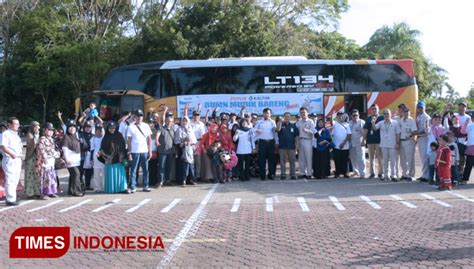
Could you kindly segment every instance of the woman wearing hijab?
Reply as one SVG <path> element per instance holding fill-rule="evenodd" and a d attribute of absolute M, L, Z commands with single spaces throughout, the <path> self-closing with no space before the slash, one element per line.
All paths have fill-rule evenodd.
<path fill-rule="evenodd" d="M 181 125 L 176 131 L 174 138 L 174 143 L 178 149 L 178 162 L 177 177 L 179 178 L 178 182 L 184 186 L 186 185 L 187 178 L 188 174 L 192 174 L 190 182 L 191 184 L 195 185 L 194 178 L 194 170 L 190 171 L 190 169 L 195 169 L 188 164 L 192 164 L 194 167 L 194 160 L 193 158 L 194 154 L 191 148 L 195 146 L 197 142 L 197 140 L 194 132 L 190 125 L 190 121 L 188 117 L 184 116 L 181 120 Z M 186 147 L 189 153 L 193 153 L 192 157 L 186 154 Z"/>
<path fill-rule="evenodd" d="M 25 159 L 25 180 L 24 178 L 25 186 L 25 193 L 28 199 L 39 198 L 41 195 L 40 182 L 35 172 L 36 154 L 35 155 L 36 150 L 40 137 L 40 125 L 37 121 L 32 121 L 26 139 L 27 145 Z"/>
<path fill-rule="evenodd" d="M 225 150 L 231 152 L 229 151 L 235 150 L 235 146 L 232 140 L 231 132 L 226 124 L 223 124 L 220 126 L 219 135 L 222 146 Z"/>
<path fill-rule="evenodd" d="M 52 123 L 46 123 L 44 134 L 40 139 L 37 147 L 36 154 L 36 173 L 39 179 L 41 188 L 41 198 L 43 199 L 54 198 L 58 197 L 57 194 L 56 171 L 55 170 L 55 159 L 59 157 L 59 153 L 56 149 L 55 144 L 53 139 L 54 129 Z"/>
<path fill-rule="evenodd" d="M 63 154 L 69 174 L 69 182 L 68 195 L 77 196 L 84 196 L 85 190 L 85 182 L 81 182 L 80 171 L 79 169 L 81 164 L 81 149 L 80 142 L 77 137 L 77 126 L 74 120 L 70 120 L 67 124 L 66 134 L 64 136 L 62 146 Z"/>
<path fill-rule="evenodd" d="M 127 157 L 126 145 L 123 136 L 116 130 L 118 125 L 114 122 L 109 122 L 106 133 L 102 141 L 99 155 L 105 160 L 105 193 L 118 193 L 127 191 L 127 183 L 124 162 Z"/>
<path fill-rule="evenodd" d="M 218 125 L 214 123 L 211 123 L 208 128 L 208 132 L 203 135 L 199 144 L 198 151 L 198 155 L 201 155 L 202 168 L 201 171 L 201 180 L 212 180 L 213 178 L 211 166 L 211 160 L 207 153 L 208 148 L 213 145 L 215 141 L 219 139 Z"/>
<path fill-rule="evenodd" d="M 329 131 L 325 126 L 324 120 L 318 119 L 316 127 L 316 132 L 314 135 L 315 139 L 313 141 L 313 158 L 312 162 L 313 170 L 313 174 L 316 179 L 321 179 L 325 178 L 329 176 L 330 168 L 330 157 L 329 152 L 332 141 L 331 135 Z"/>

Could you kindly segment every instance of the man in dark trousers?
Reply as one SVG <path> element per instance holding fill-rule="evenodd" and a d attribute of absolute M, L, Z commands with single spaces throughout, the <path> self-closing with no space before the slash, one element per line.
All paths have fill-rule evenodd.
<path fill-rule="evenodd" d="M 271 117 L 272 112 L 270 108 L 265 108 L 263 111 L 263 118 L 257 121 L 255 125 L 256 138 L 258 139 L 258 153 L 259 175 L 262 181 L 267 179 L 273 180 L 275 175 L 275 135 L 276 123 Z M 268 161 L 268 178 L 266 175 L 266 165 Z"/>

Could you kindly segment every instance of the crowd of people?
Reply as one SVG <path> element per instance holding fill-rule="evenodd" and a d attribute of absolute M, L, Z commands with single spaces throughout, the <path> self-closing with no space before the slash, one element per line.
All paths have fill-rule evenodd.
<path fill-rule="evenodd" d="M 467 103 L 458 103 L 458 113 L 453 113 L 449 104 L 443 114 L 435 113 L 430 117 L 425 111 L 425 102 L 419 101 L 416 107 L 416 116 L 412 119 L 410 110 L 405 104 L 400 104 L 397 111 L 383 110 L 381 115 L 377 105 L 370 106 L 367 121 L 362 120 L 356 108 L 349 113 L 338 112 L 335 120 L 330 122 L 309 113 L 308 108 L 301 107 L 294 123 L 289 112 L 273 120 L 271 108 L 265 108 L 260 115 L 247 113 L 244 106 L 238 114 L 219 113 L 217 109 L 207 112 L 205 118 L 201 119 L 200 105 L 188 118 L 189 106 L 185 107 L 179 123 L 166 106 L 162 114 L 150 110 L 146 123 L 144 112 L 140 109 L 122 114 L 118 120 L 105 122 L 101 119 L 93 101 L 79 118 L 63 121 L 62 114 L 58 111 L 58 117 L 61 127 L 56 129 L 52 123 L 46 123 L 42 129 L 37 121 L 32 122 L 26 138 L 26 153 L 23 155 L 23 144 L 18 134 L 19 120 L 12 117 L 1 127 L 0 146 L 2 158 L 0 197 L 6 196 L 6 205 L 11 206 L 18 205 L 17 194 L 24 158 L 24 195 L 29 199 L 49 199 L 57 197 L 63 190 L 60 184 L 57 171 L 66 167 L 69 173 L 68 195 L 83 196 L 88 191 L 111 193 L 135 193 L 139 185 L 144 192 L 150 192 L 152 187 L 158 188 L 176 184 L 183 186 L 205 182 L 224 183 L 234 180 L 249 181 L 253 176 L 265 180 L 275 180 L 278 164 L 280 168 L 279 179 L 321 179 L 331 177 L 379 178 L 384 181 L 417 180 L 449 189 L 455 184 L 465 184 L 469 179 L 474 160 L 474 125 L 466 111 Z M 415 179 L 415 150 L 417 144 L 421 163 L 421 177 Z M 369 156 L 368 168 L 365 159 L 366 148 Z M 138 182 L 140 168 L 142 173 L 142 181 Z M 335 166 L 331 170 L 331 158 Z M 297 160 L 299 164 L 298 175 L 296 167 Z M 378 163 L 377 174 L 375 167 L 374 162 Z"/>

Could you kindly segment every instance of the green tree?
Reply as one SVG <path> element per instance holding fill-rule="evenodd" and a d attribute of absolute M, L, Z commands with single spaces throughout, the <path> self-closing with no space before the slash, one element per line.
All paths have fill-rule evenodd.
<path fill-rule="evenodd" d="M 394 24 L 392 27 L 384 26 L 377 30 L 371 37 L 369 41 L 363 48 L 367 58 L 393 59 L 412 59 L 415 61 L 414 66 L 421 100 L 429 96 L 433 93 L 439 97 L 442 93 L 442 89 L 446 86 L 447 76 L 447 72 L 443 69 L 426 58 L 424 55 L 418 38 L 422 32 L 410 28 L 408 24 L 403 22 Z"/>

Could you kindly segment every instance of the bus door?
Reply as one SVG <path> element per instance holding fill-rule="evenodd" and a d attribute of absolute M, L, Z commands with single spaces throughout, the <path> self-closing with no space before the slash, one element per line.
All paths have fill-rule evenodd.
<path fill-rule="evenodd" d="M 144 95 L 124 95 L 121 97 L 120 108 L 120 112 L 125 112 L 123 111 L 131 112 L 138 109 L 144 110 Z"/>
<path fill-rule="evenodd" d="M 344 109 L 346 113 L 350 115 L 350 114 L 353 109 L 358 109 L 359 113 L 361 119 L 366 119 L 367 117 L 367 95 L 365 94 L 348 94 L 344 96 Z"/>

